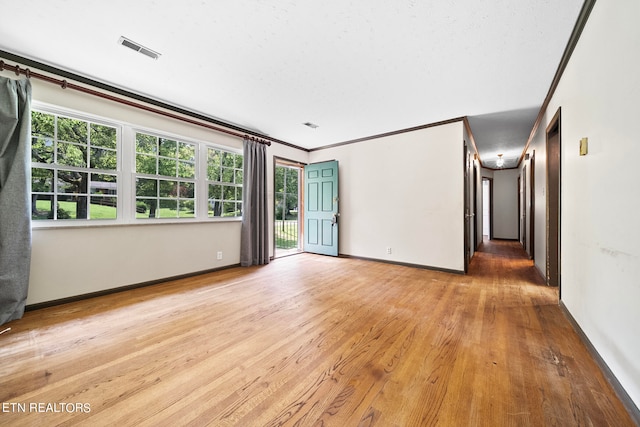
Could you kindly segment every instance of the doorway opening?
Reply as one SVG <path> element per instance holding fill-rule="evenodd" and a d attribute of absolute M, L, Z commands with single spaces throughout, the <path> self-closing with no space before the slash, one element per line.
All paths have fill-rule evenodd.
<path fill-rule="evenodd" d="M 295 254 L 302 251 L 302 229 L 301 224 L 302 206 L 301 181 L 303 164 L 283 159 L 276 158 L 274 168 L 274 257 L 280 257 Z"/>
<path fill-rule="evenodd" d="M 481 237 L 482 235 L 479 231 L 479 226 L 480 220 L 478 210 L 478 167 L 474 158 L 473 165 L 473 221 L 474 219 L 473 226 L 474 232 L 473 236 L 474 242 L 474 252 L 477 250 L 481 242 Z"/>
<path fill-rule="evenodd" d="M 483 177 L 482 182 L 482 186 L 483 194 L 482 198 L 483 210 L 483 240 L 490 240 L 492 237 L 492 193 L 492 179 Z"/>
<path fill-rule="evenodd" d="M 561 280 L 560 259 L 561 253 L 560 249 L 561 241 L 560 235 L 561 195 L 561 112 L 559 108 L 546 130 L 547 175 L 547 284 L 550 286 L 559 286 L 559 296 L 561 299 Z"/>
<path fill-rule="evenodd" d="M 529 220 L 529 246 L 528 250 L 530 259 L 535 260 L 535 190 L 535 151 L 534 149 L 530 157 L 530 161 L 529 196 L 530 199 L 529 204 L 529 212 L 528 216 Z"/>
<path fill-rule="evenodd" d="M 522 243 L 522 210 L 523 212 L 522 205 L 522 177 L 518 174 L 517 181 L 517 196 L 518 218 L 517 222 L 518 228 L 518 234 L 517 232 L 518 240 Z"/>

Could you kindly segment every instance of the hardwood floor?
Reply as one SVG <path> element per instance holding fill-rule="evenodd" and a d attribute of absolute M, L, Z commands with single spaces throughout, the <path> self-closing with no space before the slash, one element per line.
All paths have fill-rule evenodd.
<path fill-rule="evenodd" d="M 516 242 L 491 242 L 472 259 L 469 276 L 456 275 L 368 261 L 303 254 L 279 259 L 264 267 L 238 268 L 26 313 L 24 318 L 4 326 L 12 329 L 0 337 L 0 425 L 175 426 L 179 425 L 248 426 L 574 426 L 630 426 L 634 424 L 557 305 L 557 289 L 546 287 Z"/>

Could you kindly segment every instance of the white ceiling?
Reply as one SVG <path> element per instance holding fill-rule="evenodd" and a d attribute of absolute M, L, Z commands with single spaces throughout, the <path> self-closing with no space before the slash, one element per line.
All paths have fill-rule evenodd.
<path fill-rule="evenodd" d="M 559 63 L 581 7 L 583 0 L 394 0 L 303 0 L 181 0 L 25 0 L 4 2 L 0 22 L 0 49 L 167 103 L 251 129 L 280 140 L 309 149 L 468 115 L 483 162 L 489 166 L 498 149 L 520 155 Z M 162 54 L 157 61 L 117 44 L 122 35 Z M 317 123 L 317 130 L 303 126 L 303 122 Z"/>

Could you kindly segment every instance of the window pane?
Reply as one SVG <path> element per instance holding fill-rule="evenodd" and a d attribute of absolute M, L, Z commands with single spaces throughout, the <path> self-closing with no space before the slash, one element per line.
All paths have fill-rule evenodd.
<path fill-rule="evenodd" d="M 180 142 L 178 148 L 178 158 L 182 160 L 186 160 L 191 162 L 195 162 L 195 151 L 196 153 L 195 145 L 186 143 Z"/>
<path fill-rule="evenodd" d="M 211 163 L 220 163 L 221 155 L 222 154 L 220 150 L 212 148 L 208 148 L 208 162 Z"/>
<path fill-rule="evenodd" d="M 155 197 L 157 196 L 157 180 L 152 179 L 136 178 L 136 196 L 140 196 Z"/>
<path fill-rule="evenodd" d="M 32 220 L 40 220 L 53 219 L 54 205 L 54 197 L 51 195 L 32 195 Z"/>
<path fill-rule="evenodd" d="M 160 200 L 160 206 L 159 213 L 158 217 L 163 218 L 175 218 L 179 216 L 177 215 L 178 209 L 178 203 L 177 199 L 175 200 Z"/>
<path fill-rule="evenodd" d="M 243 182 L 243 171 L 241 170 L 235 170 L 235 183 L 239 185 L 241 185 Z"/>
<path fill-rule="evenodd" d="M 156 213 L 157 199 L 149 199 L 137 198 L 136 201 L 136 218 L 155 218 Z"/>
<path fill-rule="evenodd" d="M 140 153 L 149 154 L 157 154 L 157 137 L 149 135 L 137 133 L 136 136 L 136 151 Z"/>
<path fill-rule="evenodd" d="M 55 135 L 55 116 L 53 115 L 35 111 L 32 111 L 32 127 L 31 131 L 33 137 L 48 137 L 53 138 Z"/>
<path fill-rule="evenodd" d="M 236 187 L 232 186 L 224 186 L 223 189 L 223 199 L 226 201 L 235 201 L 236 199 L 236 195 L 235 193 Z"/>
<path fill-rule="evenodd" d="M 237 216 L 236 213 L 236 203 L 234 202 L 223 202 L 223 211 L 222 216 Z"/>
<path fill-rule="evenodd" d="M 117 139 L 116 129 L 112 127 L 100 125 L 92 123 L 90 126 L 90 137 L 91 145 L 96 146 L 107 148 L 116 149 Z"/>
<path fill-rule="evenodd" d="M 117 170 L 117 158 L 116 151 L 112 150 L 108 150 L 97 148 L 91 148 L 90 152 L 91 156 L 90 167 L 92 168 L 108 170 Z"/>
<path fill-rule="evenodd" d="M 155 175 L 157 172 L 156 157 L 142 154 L 136 154 L 136 172 L 138 173 Z"/>
<path fill-rule="evenodd" d="M 86 194 L 88 187 L 88 174 L 83 172 L 68 171 L 60 170 L 58 171 L 57 190 L 60 193 Z"/>
<path fill-rule="evenodd" d="M 179 200 L 180 205 L 180 209 L 178 212 L 178 216 L 181 218 L 194 218 L 195 216 L 194 205 L 195 207 L 194 201 L 190 200 Z"/>
<path fill-rule="evenodd" d="M 222 197 L 222 186 L 220 185 L 214 185 L 210 184 L 209 187 L 209 194 L 208 198 L 211 199 L 221 199 Z"/>
<path fill-rule="evenodd" d="M 78 167 L 87 167 L 87 147 L 83 145 L 80 145 L 58 142 L 57 151 L 57 163 L 63 165 Z"/>
<path fill-rule="evenodd" d="M 222 166 L 229 167 L 233 168 L 235 165 L 235 154 L 233 153 L 226 152 L 222 152 Z"/>
<path fill-rule="evenodd" d="M 160 158 L 158 168 L 158 174 L 164 176 L 177 177 L 176 171 L 177 165 L 177 161 L 172 159 L 168 159 Z"/>
<path fill-rule="evenodd" d="M 117 219 L 117 213 L 116 209 L 117 203 L 117 199 L 114 197 L 110 197 L 92 196 L 90 199 L 90 219 Z"/>
<path fill-rule="evenodd" d="M 115 175 L 95 174 L 91 174 L 90 191 L 91 194 L 117 195 L 117 178 Z"/>
<path fill-rule="evenodd" d="M 179 161 L 178 164 L 178 177 L 187 178 L 194 178 L 195 176 L 195 164 L 189 162 Z"/>
<path fill-rule="evenodd" d="M 58 117 L 58 132 L 57 137 L 59 141 L 73 142 L 85 144 L 87 143 L 88 124 L 84 121 L 63 117 Z"/>
<path fill-rule="evenodd" d="M 54 142 L 52 138 L 44 137 L 33 137 L 32 140 L 32 162 L 43 163 L 53 163 L 54 159 Z"/>
<path fill-rule="evenodd" d="M 222 177 L 221 181 L 224 182 L 229 183 L 233 183 L 234 181 L 234 169 L 230 168 L 224 168 L 223 166 L 222 171 Z"/>
<path fill-rule="evenodd" d="M 242 195 L 243 188 L 241 187 L 236 187 L 236 200 L 241 201 L 243 200 L 243 193 Z"/>
<path fill-rule="evenodd" d="M 88 208 L 87 204 L 88 198 L 87 196 L 63 195 L 58 196 L 57 219 L 88 219 Z"/>
<path fill-rule="evenodd" d="M 222 210 L 222 202 L 217 200 L 209 200 L 209 207 L 208 216 L 211 217 L 217 217 L 221 216 Z"/>
<path fill-rule="evenodd" d="M 53 182 L 54 176 L 53 170 L 48 169 L 36 168 L 32 168 L 32 192 L 54 192 Z"/>
<path fill-rule="evenodd" d="M 219 150 L 209 148 L 208 151 L 207 167 L 208 171 L 208 180 L 219 181 L 220 179 L 221 152 Z"/>
<path fill-rule="evenodd" d="M 167 181 L 161 180 L 160 182 L 159 189 L 160 187 L 159 196 L 162 197 L 177 197 L 177 183 L 174 181 Z"/>
<path fill-rule="evenodd" d="M 187 182 L 180 182 L 179 191 L 179 197 L 184 198 L 194 198 L 195 196 L 195 183 Z"/>
<path fill-rule="evenodd" d="M 176 152 L 177 148 L 177 141 L 161 138 L 160 137 L 159 144 L 159 155 L 167 157 L 176 158 L 177 156 Z"/>
<path fill-rule="evenodd" d="M 243 169 L 243 155 L 237 154 L 235 156 L 235 167 L 239 169 Z"/>
<path fill-rule="evenodd" d="M 209 164 L 207 170 L 207 177 L 209 180 L 219 182 L 221 177 L 221 170 L 219 164 Z"/>

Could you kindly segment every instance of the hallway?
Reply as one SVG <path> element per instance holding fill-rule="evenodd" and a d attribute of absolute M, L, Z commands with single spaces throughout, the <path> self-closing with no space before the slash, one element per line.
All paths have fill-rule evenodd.
<path fill-rule="evenodd" d="M 487 288 L 487 295 L 491 295 L 484 308 L 486 324 L 483 328 L 481 348 L 497 357 L 505 368 L 491 385 L 493 393 L 515 399 L 520 396 L 540 407 L 546 422 L 539 425 L 549 425 L 554 419 L 560 425 L 634 425 L 605 378 L 559 306 L 557 288 L 547 287 L 542 277 L 517 241 L 484 240 L 470 265 L 469 276 L 473 278 L 473 283 Z M 531 295 L 528 303 L 523 296 L 537 289 L 538 295 Z M 602 399 L 606 396 L 612 401 L 607 403 Z M 566 418 L 571 413 L 574 419 Z M 618 409 L 611 409 L 610 404 Z"/>

